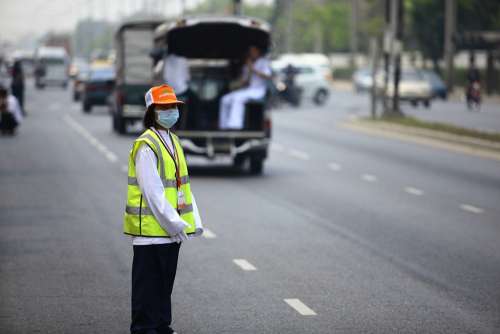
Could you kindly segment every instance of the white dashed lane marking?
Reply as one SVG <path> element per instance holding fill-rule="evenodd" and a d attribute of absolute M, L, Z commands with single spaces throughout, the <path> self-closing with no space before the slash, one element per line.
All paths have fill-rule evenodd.
<path fill-rule="evenodd" d="M 408 186 L 410 187 L 405 187 L 405 192 L 407 192 L 409 194 L 417 196 L 422 196 L 424 194 L 423 190 L 416 188 L 412 187 Z"/>
<path fill-rule="evenodd" d="M 460 208 L 465 211 L 477 214 L 483 213 L 484 211 L 483 209 L 472 205 L 466 204 L 461 204 Z"/>
<path fill-rule="evenodd" d="M 206 238 L 207 239 L 212 239 L 216 238 L 216 234 L 210 230 L 206 228 L 205 227 L 202 235 L 202 236 Z"/>
<path fill-rule="evenodd" d="M 361 177 L 361 179 L 367 182 L 376 182 L 378 180 L 376 176 L 369 174 L 363 174 Z"/>
<path fill-rule="evenodd" d="M 244 259 L 233 259 L 233 262 L 241 268 L 242 270 L 247 271 L 254 271 L 258 269 L 246 260 Z"/>
<path fill-rule="evenodd" d="M 333 171 L 340 171 L 342 169 L 341 165 L 333 162 L 332 162 L 328 164 L 329 169 Z"/>
<path fill-rule="evenodd" d="M 294 149 L 290 149 L 289 152 L 290 156 L 291 156 L 298 159 L 303 160 L 310 160 L 310 156 L 305 152 Z"/>
<path fill-rule="evenodd" d="M 316 315 L 316 312 L 314 311 L 298 299 L 284 299 L 284 300 L 288 305 L 294 309 L 300 314 L 304 316 L 307 316 Z"/>
<path fill-rule="evenodd" d="M 278 143 L 273 143 L 275 142 L 271 143 L 271 149 L 274 151 L 279 152 L 283 152 L 284 150 L 284 149 L 283 145 L 282 145 Z"/>

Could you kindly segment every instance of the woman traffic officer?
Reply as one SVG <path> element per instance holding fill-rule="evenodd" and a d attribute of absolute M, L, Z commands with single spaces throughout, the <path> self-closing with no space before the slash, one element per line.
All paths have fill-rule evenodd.
<path fill-rule="evenodd" d="M 133 248 L 132 281 L 131 333 L 175 333 L 171 327 L 172 318 L 171 307 L 171 295 L 176 273 L 180 244 L 192 236 L 200 236 L 204 231 L 194 196 L 191 192 L 190 182 L 185 157 L 177 136 L 169 131 L 179 118 L 179 109 L 184 103 L 178 100 L 172 87 L 165 85 L 152 87 L 145 95 L 147 109 L 144 118 L 145 131 L 135 140 L 129 156 L 127 201 L 124 220 L 124 233 L 132 236 Z"/>

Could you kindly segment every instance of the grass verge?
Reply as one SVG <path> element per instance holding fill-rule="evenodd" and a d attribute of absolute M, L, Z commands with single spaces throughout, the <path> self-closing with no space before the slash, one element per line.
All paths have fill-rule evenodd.
<path fill-rule="evenodd" d="M 405 116 L 401 117 L 385 117 L 375 120 L 370 118 L 366 118 L 365 120 L 376 123 L 381 121 L 382 122 L 411 127 L 415 128 L 419 128 L 437 131 L 456 135 L 478 139 L 487 140 L 493 142 L 500 143 L 500 133 L 496 133 L 483 131 L 472 129 L 464 128 L 444 123 L 423 121 L 412 117 Z"/>

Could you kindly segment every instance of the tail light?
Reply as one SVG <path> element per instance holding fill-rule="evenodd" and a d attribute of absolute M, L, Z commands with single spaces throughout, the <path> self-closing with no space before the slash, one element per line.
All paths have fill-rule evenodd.
<path fill-rule="evenodd" d="M 119 91 L 121 90 L 116 90 L 116 101 L 117 105 L 122 106 L 124 103 L 124 96 L 123 92 Z"/>
<path fill-rule="evenodd" d="M 266 111 L 264 114 L 263 127 L 264 125 L 264 131 L 266 134 L 266 136 L 270 138 L 271 136 L 272 125 L 272 121 L 271 116 L 269 111 Z"/>
<path fill-rule="evenodd" d="M 88 91 L 95 91 L 98 87 L 94 85 L 88 84 L 85 86 L 85 90 Z"/>

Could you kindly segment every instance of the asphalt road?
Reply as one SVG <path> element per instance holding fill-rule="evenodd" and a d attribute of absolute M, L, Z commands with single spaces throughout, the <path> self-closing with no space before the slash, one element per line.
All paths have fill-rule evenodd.
<path fill-rule="evenodd" d="M 228 169 L 192 162 L 192 186 L 209 234 L 183 244 L 174 294 L 174 328 L 180 333 L 500 333 L 500 162 L 356 133 L 340 127 L 341 121 L 365 110 L 366 100 L 338 91 L 323 109 L 308 105 L 296 110 L 282 109 L 274 112 L 274 140 L 263 176 L 253 177 Z M 111 132 L 110 118 L 104 108 L 97 108 L 89 115 L 82 113 L 81 106 L 70 101 L 70 90 L 50 89 L 26 92 L 29 116 L 15 138 L 0 138 L 0 333 L 128 333 L 130 298 L 131 241 L 121 233 L 126 184 L 125 166 L 133 136 L 119 136 Z"/>

